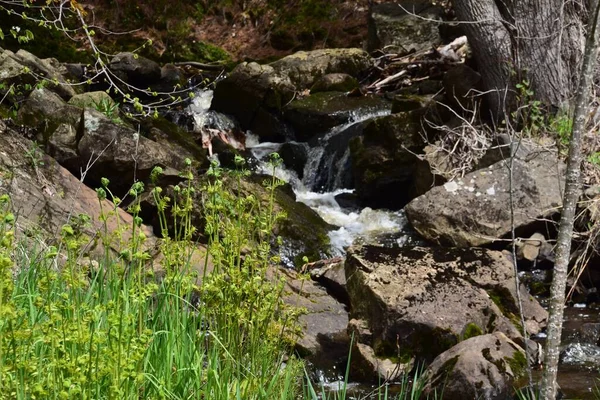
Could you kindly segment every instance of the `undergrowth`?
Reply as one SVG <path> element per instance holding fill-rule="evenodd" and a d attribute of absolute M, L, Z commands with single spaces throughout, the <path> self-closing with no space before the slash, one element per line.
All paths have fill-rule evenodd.
<path fill-rule="evenodd" d="M 271 232 L 277 216 L 273 214 L 272 202 L 264 206 L 255 199 L 236 197 L 223 189 L 217 167 L 209 171 L 211 178 L 204 188 L 197 188 L 190 170 L 184 177 L 186 182 L 176 187 L 174 199 L 163 196 L 160 187 L 152 190 L 164 228 L 167 209 L 171 211 L 176 235 L 160 242 L 161 266 L 153 268 L 149 240 L 142 229 L 139 200 L 144 189 L 141 183 L 134 184 L 128 195 L 134 199 L 129 207 L 134 222 L 110 232 L 108 220 L 115 217 L 120 200 L 112 196 L 105 178 L 97 192 L 102 210 L 101 221 L 104 227 L 96 238 L 104 255 L 93 261 L 82 257 L 84 246 L 90 241 L 81 228 L 91 221 L 83 215 L 63 226 L 57 246 L 45 248 L 15 240 L 14 216 L 11 212 L 10 198 L 5 194 L 0 201 L 0 399 L 297 399 L 301 362 L 289 356 L 289 339 L 295 328 L 297 312 L 286 307 L 281 300 L 282 281 L 267 278 L 267 271 L 273 261 L 270 250 Z M 194 229 L 190 222 L 192 191 L 200 189 L 206 194 L 203 206 L 206 211 L 208 246 L 201 262 L 193 253 L 200 250 L 191 240 Z M 112 208 L 106 208 L 105 197 L 112 200 Z M 272 180 L 269 189 L 274 190 L 279 181 Z"/>

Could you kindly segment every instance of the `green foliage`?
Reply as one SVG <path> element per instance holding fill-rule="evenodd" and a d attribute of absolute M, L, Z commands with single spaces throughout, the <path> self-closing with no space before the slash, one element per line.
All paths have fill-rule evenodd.
<path fill-rule="evenodd" d="M 590 155 L 589 155 L 587 160 L 589 162 L 597 167 L 600 167 L 600 152 L 595 152 Z"/>
<path fill-rule="evenodd" d="M 119 116 L 119 104 L 108 98 L 102 98 L 97 101 L 92 101 L 93 107 L 98 111 L 102 113 L 107 117 L 114 123 L 122 124 L 123 122 Z"/>
<path fill-rule="evenodd" d="M 512 117 L 515 122 L 522 127 L 523 131 L 529 136 L 534 136 L 538 135 L 544 124 L 544 111 L 540 101 L 535 100 L 533 91 L 528 80 L 524 80 L 516 85 L 517 93 L 517 102 L 518 106 L 517 110 L 512 113 Z"/>
<path fill-rule="evenodd" d="M 170 210 L 174 225 L 173 235 L 160 242 L 162 274 L 155 276 L 150 265 L 149 243 L 140 218 L 140 197 L 145 187 L 138 181 L 128 192 L 132 223 L 126 226 L 118 216 L 117 207 L 122 201 L 111 193 L 107 178 L 97 190 L 102 212 L 97 222 L 84 215 L 76 216 L 62 227 L 56 246 L 41 250 L 30 245 L 15 245 L 10 199 L 6 196 L 0 197 L 0 387 L 0 399 L 15 399 L 161 399 L 205 398 L 210 399 L 296 399 L 301 366 L 292 356 L 288 360 L 288 339 L 294 331 L 298 312 L 285 306 L 281 299 L 282 283 L 270 274 L 271 256 L 269 245 L 276 216 L 272 214 L 272 203 L 264 207 L 253 200 L 236 196 L 222 189 L 222 172 L 213 165 L 210 182 L 203 189 L 206 194 L 208 248 L 200 264 L 194 256 L 199 250 L 190 239 L 195 229 L 191 224 L 192 195 L 197 189 L 191 169 L 183 175 L 184 183 L 176 186 L 172 198 L 166 197 L 158 186 L 152 189 L 162 226 L 166 226 L 166 210 Z M 84 257 L 84 250 L 93 240 L 104 255 L 94 261 Z M 102 228 L 95 237 L 88 236 L 92 222 Z M 156 180 L 162 172 L 158 167 L 151 176 Z M 272 180 L 273 190 L 279 182 Z"/>

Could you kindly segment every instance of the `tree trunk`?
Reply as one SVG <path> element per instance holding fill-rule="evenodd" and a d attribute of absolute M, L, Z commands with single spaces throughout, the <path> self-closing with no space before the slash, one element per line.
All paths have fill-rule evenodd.
<path fill-rule="evenodd" d="M 566 285 L 570 255 L 572 234 L 577 202 L 579 197 L 582 154 L 581 147 L 586 121 L 589 98 L 594 77 L 594 71 L 598 54 L 598 23 L 600 11 L 600 1 L 596 0 L 592 16 L 585 52 L 575 107 L 572 136 L 570 142 L 565 191 L 556 247 L 556 258 L 552 283 L 546 348 L 545 365 L 541 388 L 541 400 L 555 400 L 557 389 L 557 376 L 562 327 Z"/>
<path fill-rule="evenodd" d="M 510 34 L 504 23 L 502 15 L 493 0 L 456 0 L 453 5 L 459 21 L 479 21 L 474 23 L 467 23 L 462 26 L 465 31 L 484 82 L 485 90 L 489 91 L 485 97 L 492 116 L 497 117 L 502 115 L 505 107 L 508 90 L 515 86 L 510 80 L 511 72 L 512 48 Z"/>
<path fill-rule="evenodd" d="M 573 94 L 577 82 L 572 72 L 579 70 L 583 45 L 583 33 L 581 20 L 585 13 L 583 7 L 561 0 L 456 0 L 454 5 L 458 20 L 469 21 L 464 27 L 482 76 L 486 91 L 492 91 L 486 95 L 493 116 L 501 116 L 505 108 L 511 109 L 512 96 L 506 92 L 514 90 L 516 84 L 525 79 L 529 80 L 535 98 L 544 104 L 556 108 L 561 107 Z"/>

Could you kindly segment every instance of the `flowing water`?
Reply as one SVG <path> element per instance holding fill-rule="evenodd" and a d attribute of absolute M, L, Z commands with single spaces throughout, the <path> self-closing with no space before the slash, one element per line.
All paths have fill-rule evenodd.
<path fill-rule="evenodd" d="M 348 123 L 338 126 L 306 144 L 298 144 L 304 147 L 308 155 L 301 179 L 295 171 L 280 166 L 274 170 L 276 176 L 291 185 L 298 201 L 303 202 L 313 209 L 327 222 L 337 227 L 329 233 L 333 255 L 343 255 L 347 247 L 357 240 L 367 243 L 376 243 L 393 246 L 421 244 L 410 229 L 403 211 L 374 210 L 370 208 L 360 208 L 354 204 L 345 202 L 340 205 L 339 198 L 353 194 L 348 144 L 350 139 L 362 133 L 363 123 L 370 119 L 389 114 L 389 110 L 356 112 Z M 567 399 L 594 399 L 593 389 L 600 384 L 598 371 L 600 367 L 600 310 L 587 308 L 584 304 L 565 309 L 565 321 L 559 373 L 559 384 Z M 197 93 L 184 115 L 188 128 L 197 130 L 203 127 L 226 130 L 236 126 L 235 122 L 223 114 L 210 110 L 212 91 Z M 282 143 L 260 143 L 257 137 L 247 131 L 245 144 L 255 159 L 254 167 L 257 173 L 272 174 L 274 169 L 266 162 L 269 155 L 281 149 Z M 332 372 L 314 371 L 315 379 L 332 391 L 343 382 L 343 374 Z M 350 391 L 358 393 L 362 397 L 372 391 L 373 387 L 351 384 Z M 589 333 L 590 329 L 598 334 L 594 337 Z M 543 342 L 544 338 L 542 334 L 538 339 Z"/>

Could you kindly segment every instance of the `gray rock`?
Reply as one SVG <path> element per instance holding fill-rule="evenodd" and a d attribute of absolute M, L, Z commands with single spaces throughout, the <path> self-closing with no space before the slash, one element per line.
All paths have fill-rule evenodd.
<path fill-rule="evenodd" d="M 365 343 L 376 348 L 378 357 L 388 357 L 400 353 L 401 357 L 415 356 L 427 359 L 432 359 L 457 343 L 462 338 L 485 333 L 502 332 L 515 341 L 521 337 L 519 322 L 519 310 L 515 291 L 513 267 L 506 254 L 486 249 L 434 248 L 417 247 L 392 249 L 366 245 L 350 248 L 345 263 L 348 293 L 352 307 L 351 317 L 366 321 L 372 334 L 372 343 Z M 526 325 L 530 334 L 539 332 L 545 324 L 547 313 L 522 285 L 521 289 Z"/>
<path fill-rule="evenodd" d="M 0 149 L 0 193 L 10 195 L 17 221 L 18 232 L 25 234 L 19 239 L 47 240 L 54 241 L 59 234 L 62 226 L 68 221 L 68 217 L 85 214 L 91 217 L 89 225 L 81 225 L 82 234 L 89 236 L 90 240 L 83 250 L 82 254 L 93 254 L 104 256 L 100 241 L 93 240 L 99 231 L 104 229 L 100 216 L 110 210 L 114 210 L 114 205 L 106 200 L 99 202 L 96 192 L 82 183 L 68 171 L 47 155 L 33 143 L 0 122 Z M 108 232 L 119 230 L 119 226 L 132 226 L 133 217 L 119 207 L 106 220 Z M 140 228 L 147 238 L 146 244 L 149 248 L 155 246 L 156 240 L 150 227 L 143 224 Z M 122 231 L 124 241 L 130 241 L 131 230 Z M 115 242 L 113 250 L 118 251 L 119 244 Z"/>
<path fill-rule="evenodd" d="M 435 389 L 439 395 L 443 392 L 444 400 L 480 399 L 485 400 L 504 400 L 513 397 L 513 382 L 524 374 L 526 367 L 526 359 L 522 349 L 501 332 L 471 338 L 460 343 L 438 356 L 427 369 L 425 373 L 429 381 L 425 392 L 432 393 Z"/>
<path fill-rule="evenodd" d="M 372 59 L 366 52 L 360 49 L 352 48 L 342 48 L 338 49 L 322 49 L 310 51 L 301 51 L 285 57 L 270 64 L 279 75 L 288 77 L 297 90 L 309 89 L 314 84 L 317 79 L 328 74 L 337 73 L 343 73 L 356 77 L 368 70 L 372 65 Z"/>
<path fill-rule="evenodd" d="M 305 355 L 318 364 L 336 355 L 341 356 L 347 355 L 350 341 L 347 334 L 348 316 L 345 306 L 327 294 L 326 290 L 310 280 L 301 280 L 293 270 L 277 270 L 287 278 L 283 296 L 285 302 L 294 306 L 305 308 L 308 312 L 300 317 L 300 322 L 303 333 L 297 342 L 297 347 L 301 354 Z"/>
<path fill-rule="evenodd" d="M 17 121 L 22 124 L 37 130 L 39 134 L 39 139 L 43 144 L 49 139 L 57 128 L 63 124 L 70 124 L 77 132 L 81 120 L 82 114 L 81 108 L 67 104 L 55 93 L 45 88 L 33 90 L 25 102 L 19 110 L 17 116 Z M 62 161 L 58 159 L 59 163 Z"/>
<path fill-rule="evenodd" d="M 310 274 L 312 279 L 318 282 L 327 289 L 330 294 L 339 301 L 345 304 L 349 305 L 350 303 L 346 287 L 346 278 L 345 273 L 344 260 L 342 259 L 338 262 L 330 263 L 326 264 L 319 268 L 311 269 Z"/>
<path fill-rule="evenodd" d="M 108 66 L 112 72 L 116 74 L 127 82 L 134 85 L 138 85 L 143 88 L 147 88 L 151 84 L 158 82 L 161 77 L 161 68 L 156 62 L 129 52 L 121 52 L 114 56 L 111 60 Z"/>
<path fill-rule="evenodd" d="M 36 73 L 43 76 L 51 82 L 47 85 L 49 89 L 53 91 L 66 100 L 67 100 L 76 94 L 75 86 L 69 85 L 59 69 L 60 65 L 56 59 L 41 59 L 21 48 L 14 56 L 19 63 L 29 68 Z"/>
<path fill-rule="evenodd" d="M 342 73 L 330 73 L 332 74 L 327 74 L 319 78 L 313 85 L 310 89 L 311 93 L 336 91 L 341 92 L 349 92 L 359 87 L 358 80 L 354 77 L 348 74 Z"/>
<path fill-rule="evenodd" d="M 301 92 L 308 89 L 322 76 L 333 73 L 345 73 L 353 76 L 357 76 L 367 70 L 373 62 L 366 52 L 359 49 L 324 49 L 307 52 L 299 52 L 267 65 L 263 65 L 253 62 L 239 64 L 228 77 L 217 85 L 212 103 L 213 109 L 236 117 L 243 129 L 249 129 L 266 141 L 284 141 L 290 137 L 280 117 L 281 109 L 295 98 L 297 92 Z"/>
<path fill-rule="evenodd" d="M 296 140 L 303 142 L 309 141 L 313 137 L 324 133 L 336 126 L 349 122 L 353 117 L 357 111 L 364 112 L 373 112 L 389 110 L 390 104 L 378 97 L 365 96 L 363 97 L 349 97 L 345 94 L 340 92 L 319 92 L 297 100 L 295 100 L 285 107 L 283 113 L 285 120 L 288 121 L 293 128 Z"/>
<path fill-rule="evenodd" d="M 88 92 L 76 95 L 71 98 L 68 102 L 69 104 L 84 108 L 87 107 L 93 108 L 102 107 L 106 107 L 115 108 L 115 111 L 118 115 L 117 103 L 104 91 L 97 91 L 93 92 Z"/>
<path fill-rule="evenodd" d="M 431 242 L 447 246 L 469 247 L 489 244 L 508 235 L 511 229 L 509 172 L 506 161 L 501 161 L 485 169 L 472 172 L 459 179 L 447 182 L 442 186 L 435 187 L 425 194 L 411 201 L 405 208 L 408 219 L 419 234 Z M 540 150 L 530 153 L 527 157 L 514 159 L 513 169 L 513 185 L 514 221 L 516 229 L 522 229 L 535 224 L 537 218 L 547 218 L 558 211 L 562 203 L 561 187 L 563 183 L 565 167 L 553 151 Z"/>
<path fill-rule="evenodd" d="M 90 161 L 94 161 L 87 176 L 96 181 L 103 177 L 110 179 L 114 186 L 122 190 L 128 189 L 134 181 L 134 173 L 136 178 L 143 181 L 149 177 L 150 173 L 155 166 L 170 167 L 181 170 L 185 169 L 184 159 L 178 156 L 171 148 L 162 146 L 157 143 L 142 136 L 135 130 L 115 123 L 98 111 L 91 109 L 84 109 L 82 125 L 82 136 L 77 145 L 81 166 L 85 166 Z"/>
<path fill-rule="evenodd" d="M 428 0 L 403 0 L 399 2 L 388 2 L 372 5 L 368 22 L 368 30 L 367 49 L 371 52 L 375 50 L 385 48 L 387 52 L 397 53 L 403 55 L 413 51 L 429 50 L 442 43 L 439 32 L 439 23 L 430 20 L 441 19 L 443 11 L 439 6 L 433 6 Z M 416 14 L 417 16 L 412 15 L 408 13 Z"/>

